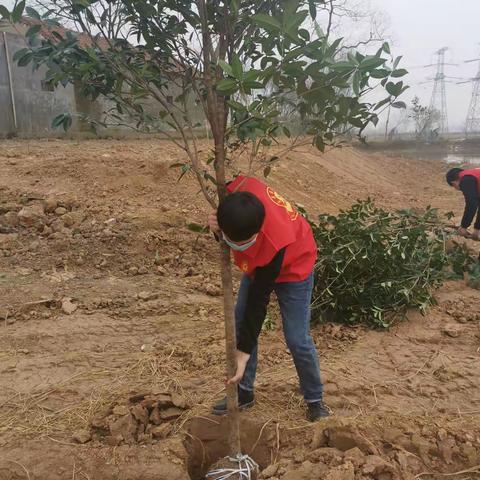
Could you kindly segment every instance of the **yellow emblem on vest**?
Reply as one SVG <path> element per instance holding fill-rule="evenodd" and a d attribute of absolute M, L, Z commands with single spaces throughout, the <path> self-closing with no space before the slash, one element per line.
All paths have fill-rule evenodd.
<path fill-rule="evenodd" d="M 248 262 L 244 261 L 241 266 L 241 270 L 246 273 L 249 271 L 249 267 Z"/>
<path fill-rule="evenodd" d="M 267 192 L 268 196 L 273 203 L 280 207 L 284 208 L 292 221 L 296 220 L 298 216 L 298 213 L 292 206 L 289 202 L 269 187 L 267 187 Z"/>

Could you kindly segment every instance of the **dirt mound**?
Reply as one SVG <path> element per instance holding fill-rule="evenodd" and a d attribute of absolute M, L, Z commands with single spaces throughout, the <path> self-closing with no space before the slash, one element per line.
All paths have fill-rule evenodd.
<path fill-rule="evenodd" d="M 173 432 L 173 422 L 179 419 L 188 409 L 186 398 L 176 393 L 163 392 L 152 394 L 138 394 L 129 398 L 127 402 L 113 404 L 104 415 L 98 415 L 91 421 L 92 431 L 91 438 L 105 442 L 109 445 L 114 446 L 124 444 L 147 443 L 168 437 Z"/>
<path fill-rule="evenodd" d="M 284 443 L 282 451 L 282 458 L 263 470 L 260 477 L 264 479 L 301 480 L 321 479 L 326 480 L 402 480 L 425 478 L 433 478 L 445 469 L 445 465 L 456 474 L 462 473 L 474 475 L 480 471 L 480 435 L 470 431 L 468 424 L 455 422 L 439 421 L 440 426 L 420 420 L 405 420 L 394 422 L 393 418 L 381 420 L 372 418 L 355 419 L 339 419 L 331 418 L 315 426 L 311 443 L 296 434 L 288 436 L 288 432 L 282 432 Z M 469 476 L 458 478 L 475 478 Z"/>
<path fill-rule="evenodd" d="M 188 223 L 205 224 L 208 208 L 199 194 L 195 180 L 186 176 L 177 184 L 178 172 L 166 166 L 184 160 L 183 153 L 169 142 L 147 139 L 139 141 L 5 141 L 0 150 L 0 328 L 0 479 L 181 480 L 200 479 L 211 464 L 228 453 L 225 420 L 207 416 L 211 405 L 224 391 L 224 333 L 217 261 L 219 248 L 210 236 L 188 230 Z M 480 292 L 457 281 L 446 284 L 437 294 L 438 304 L 423 317 L 417 312 L 409 313 L 407 321 L 384 333 L 330 324 L 316 326 L 312 333 L 319 350 L 326 402 L 336 415 L 314 427 L 306 422 L 295 368 L 283 338 L 279 309 L 270 309 L 268 322 L 259 341 L 259 364 L 255 407 L 242 415 L 243 449 L 261 465 L 263 478 L 294 480 L 373 480 L 443 478 L 427 472 L 446 473 L 463 480 L 475 478 L 478 459 L 479 403 Z M 443 164 L 385 157 L 345 148 L 322 155 L 313 149 L 303 148 L 272 169 L 268 182 L 293 202 L 304 204 L 311 216 L 321 212 L 334 213 L 369 195 L 385 208 L 436 207 L 461 213 L 462 199 L 444 184 Z M 479 243 L 468 242 L 468 248 L 478 256 Z M 178 392 L 189 404 L 183 405 L 171 392 Z"/>
<path fill-rule="evenodd" d="M 397 418 L 381 419 L 370 417 L 359 419 L 330 418 L 302 431 L 269 424 L 258 424 L 245 416 L 242 420 L 242 452 L 248 454 L 259 464 L 261 470 L 260 479 L 283 480 L 411 480 L 421 478 L 434 478 L 436 472 L 444 472 L 447 465 L 448 471 L 474 474 L 480 470 L 480 433 L 472 431 L 467 422 L 450 422 L 444 418 L 438 420 L 438 424 L 432 424 L 425 420 Z M 228 454 L 226 433 L 227 419 L 209 418 L 193 418 L 189 423 L 186 444 L 190 477 L 194 480 L 201 480 L 217 461 Z"/>

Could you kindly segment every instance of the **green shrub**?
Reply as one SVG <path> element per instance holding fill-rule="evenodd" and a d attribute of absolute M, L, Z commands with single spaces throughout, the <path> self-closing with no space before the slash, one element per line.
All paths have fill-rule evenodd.
<path fill-rule="evenodd" d="M 421 212 L 409 210 L 389 212 L 379 208 L 370 200 L 357 202 L 348 211 L 342 211 L 338 216 L 320 215 L 318 224 L 312 224 L 318 247 L 318 262 L 315 269 L 316 280 L 313 297 L 312 312 L 314 320 L 333 320 L 349 324 L 365 323 L 374 327 L 387 327 L 400 315 L 404 314 L 407 308 L 418 308 L 423 312 L 430 305 L 434 303 L 433 288 L 439 286 L 445 278 L 445 269 L 451 255 L 446 252 L 446 239 L 444 221 L 435 209 L 429 208 Z M 466 266 L 466 259 L 456 250 L 456 264 L 457 272 Z"/>

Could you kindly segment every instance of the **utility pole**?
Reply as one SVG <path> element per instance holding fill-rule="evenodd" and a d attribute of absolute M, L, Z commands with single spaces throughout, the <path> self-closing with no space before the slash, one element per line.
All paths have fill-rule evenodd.
<path fill-rule="evenodd" d="M 430 104 L 430 111 L 439 111 L 438 125 L 440 134 L 444 134 L 448 133 L 448 119 L 446 97 L 445 79 L 447 78 L 444 71 L 445 63 L 445 53 L 448 49 L 448 47 L 444 47 L 435 52 L 438 57 L 436 68 L 436 74 L 433 79 L 434 83 L 432 93 Z"/>

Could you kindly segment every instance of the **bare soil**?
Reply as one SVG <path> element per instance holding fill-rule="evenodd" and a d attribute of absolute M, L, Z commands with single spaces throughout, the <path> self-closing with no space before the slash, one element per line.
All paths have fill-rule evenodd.
<path fill-rule="evenodd" d="M 183 159 L 182 152 L 169 142 L 154 140 L 50 141 L 3 141 L 0 146 L 0 480 L 15 480 L 197 480 L 226 452 L 225 419 L 209 416 L 210 403 L 224 394 L 224 340 L 216 243 L 208 236 L 189 231 L 188 222 L 204 223 L 208 210 L 193 179 L 185 178 L 177 184 L 178 171 L 168 166 Z M 262 332 L 256 406 L 242 415 L 243 449 L 261 465 L 261 478 L 289 480 L 328 480 L 480 478 L 480 291 L 468 288 L 464 282 L 449 282 L 437 292 L 438 304 L 424 316 L 412 311 L 406 321 L 383 333 L 325 323 L 312 329 L 320 355 L 327 403 L 335 415 L 314 425 L 306 422 L 294 368 L 272 307 L 273 329 Z M 395 158 L 346 148 L 323 154 L 306 147 L 275 168 L 268 182 L 286 197 L 305 206 L 310 213 L 337 212 L 359 198 L 371 197 L 387 208 L 432 206 L 461 213 L 462 198 L 443 183 L 445 167 L 441 162 Z"/>

